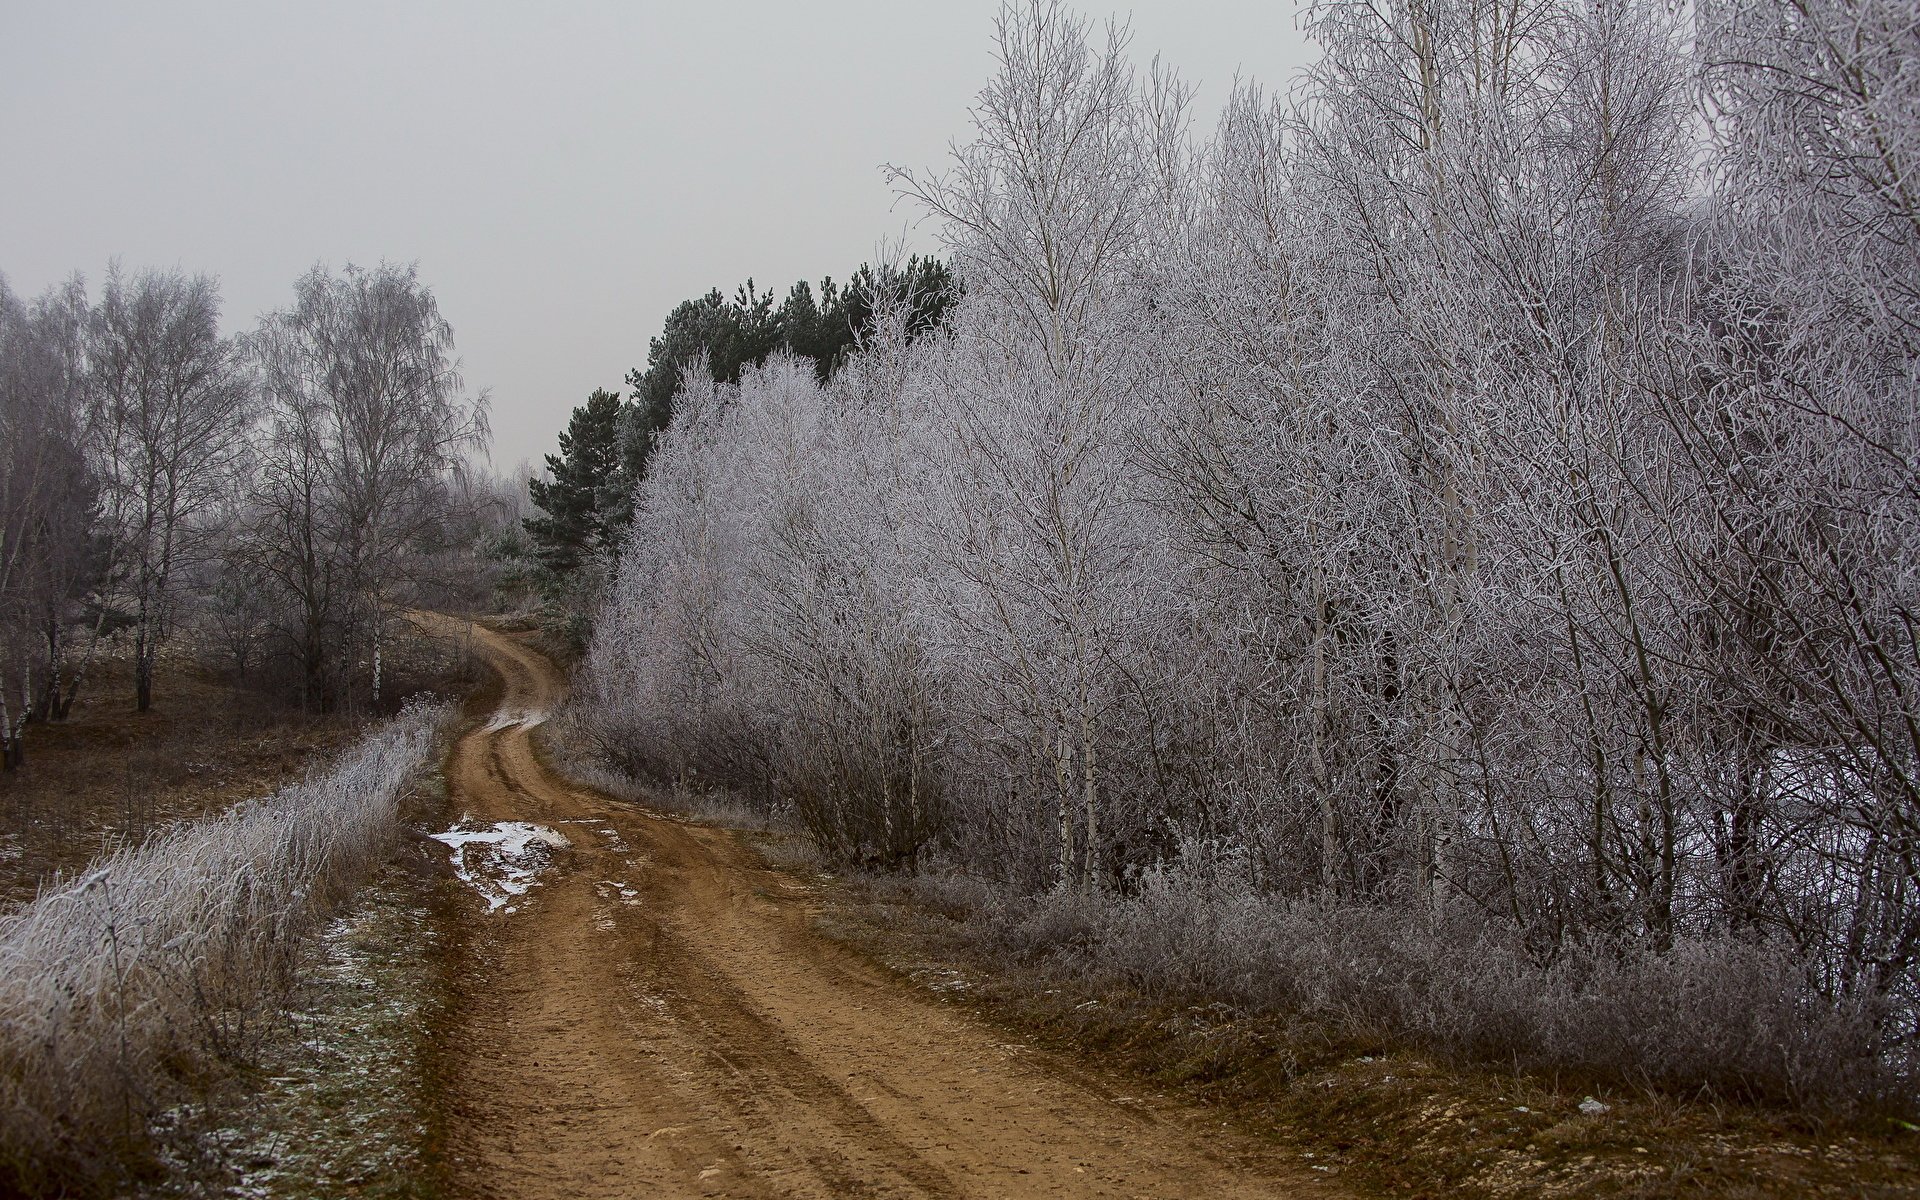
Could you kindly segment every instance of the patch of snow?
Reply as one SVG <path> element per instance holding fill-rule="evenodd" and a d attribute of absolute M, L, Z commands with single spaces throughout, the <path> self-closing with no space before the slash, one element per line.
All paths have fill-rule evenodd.
<path fill-rule="evenodd" d="M 1595 1097 L 1587 1096 L 1578 1106 L 1579 1111 L 1586 1115 L 1593 1116 L 1603 1115 L 1611 1111 L 1611 1106 L 1599 1101 Z"/>
<path fill-rule="evenodd" d="M 616 853 L 623 854 L 630 854 L 630 849 L 623 841 L 617 831 L 609 825 L 595 830 L 604 841 L 609 849 Z"/>
<path fill-rule="evenodd" d="M 450 848 L 455 874 L 482 896 L 491 912 L 506 906 L 507 913 L 517 912 L 517 906 L 508 906 L 508 900 L 526 893 L 535 884 L 537 875 L 548 866 L 555 852 L 571 846 L 567 838 L 551 828 L 527 822 L 505 821 L 488 828 L 456 828 L 430 836 Z"/>
<path fill-rule="evenodd" d="M 548 712 L 537 710 L 507 710 L 503 709 L 495 713 L 491 720 L 484 728 L 484 732 L 493 732 L 512 727 L 531 729 L 545 722 L 549 716 Z"/>
<path fill-rule="evenodd" d="M 619 894 L 621 904 L 636 907 L 640 905 L 637 889 L 625 884 L 610 880 L 602 880 L 595 885 L 596 894 L 603 899 L 610 899 L 615 891 Z"/>

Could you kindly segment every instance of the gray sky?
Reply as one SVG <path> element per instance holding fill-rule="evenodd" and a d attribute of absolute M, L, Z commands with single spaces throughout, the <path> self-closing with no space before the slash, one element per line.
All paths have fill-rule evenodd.
<path fill-rule="evenodd" d="M 906 231 L 917 214 L 893 203 L 879 165 L 936 166 L 966 127 L 966 107 L 990 74 L 993 1 L 761 3 L 49 3 L 0 0 L 0 266 L 16 293 L 30 295 L 78 268 L 96 283 L 107 260 L 210 272 L 222 279 L 230 330 L 287 301 L 293 279 L 313 263 L 416 261 L 454 327 L 468 386 L 492 390 L 497 466 L 548 451 L 569 410 L 595 386 L 618 387 L 673 303 L 715 285 L 729 290 L 748 275 L 781 293 L 796 278 L 843 277 L 888 238 L 929 249 L 931 230 Z M 1144 0 L 1128 7 L 1141 62 L 1157 52 L 1200 87 L 1200 111 L 1209 122 L 1236 71 L 1277 88 L 1306 60 L 1291 0 Z"/>

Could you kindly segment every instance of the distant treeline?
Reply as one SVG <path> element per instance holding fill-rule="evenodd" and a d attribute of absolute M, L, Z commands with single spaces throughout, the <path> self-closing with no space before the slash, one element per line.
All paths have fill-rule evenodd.
<path fill-rule="evenodd" d="M 541 594 L 554 627 L 579 640 L 586 632 L 586 616 L 606 579 L 605 569 L 632 516 L 632 495 L 657 438 L 673 417 L 675 399 L 691 373 L 736 385 L 744 368 L 760 365 L 778 351 L 809 362 L 821 383 L 827 382 L 871 332 L 878 306 L 904 302 L 909 337 L 937 328 L 960 295 L 950 267 L 937 258 L 913 256 L 902 266 L 862 264 L 844 285 L 825 277 L 816 289 L 804 279 L 793 284 L 780 302 L 749 279 L 729 297 L 717 288 L 672 308 L 659 335 L 650 339 L 646 364 L 627 373 L 627 394 L 597 388 L 572 415 L 557 454 L 546 456 L 547 478 L 529 480 L 530 499 L 539 512 L 524 522 L 524 537 L 510 534 L 495 545 L 498 556 L 520 567 L 520 579 Z"/>
<path fill-rule="evenodd" d="M 472 560 L 474 499 L 469 489 L 468 454 L 487 443 L 486 402 L 463 392 L 450 326 L 412 267 L 383 264 L 376 269 L 312 270 L 296 282 L 291 302 L 237 337 L 221 335 L 219 284 L 207 275 L 110 269 L 97 299 L 78 275 L 27 303 L 0 282 L 0 757 L 17 764 L 28 723 L 64 719 L 90 670 L 109 645 L 122 644 L 134 663 L 134 706 L 152 703 L 158 654 L 182 630 L 313 710 L 381 703 L 383 633 L 394 609 L 430 595 Z"/>

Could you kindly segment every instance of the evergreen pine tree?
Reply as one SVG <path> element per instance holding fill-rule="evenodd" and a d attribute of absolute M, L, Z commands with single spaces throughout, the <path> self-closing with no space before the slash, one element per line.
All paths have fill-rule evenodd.
<path fill-rule="evenodd" d="M 545 572 L 556 577 L 570 577 L 592 558 L 609 553 L 630 519 L 630 481 L 622 467 L 622 401 L 616 392 L 596 388 L 585 404 L 574 409 L 567 429 L 559 435 L 560 454 L 545 456 L 551 480 L 530 479 L 528 494 L 541 513 L 522 522 L 533 543 L 534 555 Z"/>

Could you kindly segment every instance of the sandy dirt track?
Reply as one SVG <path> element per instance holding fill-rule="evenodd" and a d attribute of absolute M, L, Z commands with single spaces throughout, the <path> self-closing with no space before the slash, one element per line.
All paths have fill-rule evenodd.
<path fill-rule="evenodd" d="M 510 913 L 473 901 L 472 959 L 456 983 L 447 1147 L 457 1195 L 476 1197 L 1295 1197 L 1331 1194 L 1246 1141 L 1208 1133 L 1205 1112 L 1113 1093 L 1114 1084 L 1051 1060 L 916 992 L 813 931 L 811 890 L 792 876 L 768 870 L 728 832 L 660 816 L 570 784 L 540 763 L 526 721 L 558 703 L 563 683 L 550 661 L 511 636 L 474 626 L 470 636 L 505 684 L 498 712 L 456 743 L 447 771 L 455 809 L 480 822 L 531 820 L 561 831 L 573 844 Z M 421 617 L 447 634 L 468 635 L 463 622 Z"/>

